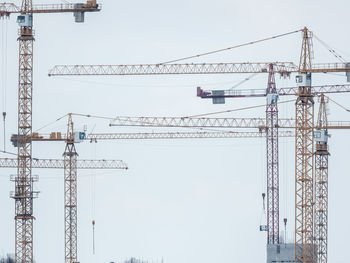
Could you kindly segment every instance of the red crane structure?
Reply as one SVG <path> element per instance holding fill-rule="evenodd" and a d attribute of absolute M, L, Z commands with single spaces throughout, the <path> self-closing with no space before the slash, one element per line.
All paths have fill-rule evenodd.
<path fill-rule="evenodd" d="M 279 195 L 279 162 L 278 125 L 278 107 L 277 103 L 278 97 L 273 69 L 273 64 L 270 64 L 269 70 L 267 90 L 266 119 L 267 128 L 266 133 L 266 159 L 267 167 L 266 165 L 267 173 L 267 244 L 279 244 Z"/>

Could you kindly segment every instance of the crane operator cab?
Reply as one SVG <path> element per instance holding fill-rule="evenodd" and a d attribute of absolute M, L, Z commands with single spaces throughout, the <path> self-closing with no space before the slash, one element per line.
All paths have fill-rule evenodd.
<path fill-rule="evenodd" d="M 20 27 L 32 27 L 33 23 L 33 15 L 31 14 L 22 14 L 17 17 L 17 23 L 18 23 Z"/>
<path fill-rule="evenodd" d="M 314 133 L 314 137 L 316 142 L 323 143 L 327 144 L 329 135 L 328 136 L 328 131 L 326 130 L 316 130 Z"/>
<path fill-rule="evenodd" d="M 304 74 L 300 74 L 296 76 L 296 82 L 298 87 L 311 87 L 311 73 L 302 73 Z"/>

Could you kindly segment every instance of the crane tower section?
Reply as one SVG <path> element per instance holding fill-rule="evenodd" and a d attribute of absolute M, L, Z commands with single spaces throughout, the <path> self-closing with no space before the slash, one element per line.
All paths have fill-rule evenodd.
<path fill-rule="evenodd" d="M 270 64 L 269 70 L 267 91 L 266 118 L 266 145 L 267 167 L 267 240 L 268 244 L 279 244 L 279 185 L 278 140 L 278 105 L 277 107 L 278 96 L 273 69 L 273 64 Z"/>
<path fill-rule="evenodd" d="M 296 77 L 298 88 L 298 97 L 296 102 L 296 106 L 295 155 L 295 261 L 303 263 L 311 263 L 315 262 L 314 238 L 314 171 L 313 167 L 314 161 L 314 134 L 313 130 L 314 124 L 314 96 L 311 87 L 311 73 L 308 73 L 311 68 L 312 49 L 311 34 L 306 27 L 303 32 L 303 40 L 301 57 L 299 69 L 301 74 Z"/>
<path fill-rule="evenodd" d="M 320 105 L 317 122 L 320 128 L 315 131 L 316 150 L 315 155 L 315 225 L 315 237 L 317 250 L 317 263 L 327 263 L 328 257 L 328 160 L 329 156 L 328 145 L 328 131 L 326 127 L 327 125 L 327 118 L 326 103 L 324 95 L 322 93 L 320 100 Z"/>
<path fill-rule="evenodd" d="M 34 178 L 32 175 L 32 145 L 31 140 L 25 140 L 32 135 L 32 102 L 33 80 L 33 45 L 34 39 L 32 27 L 33 19 L 32 14 L 25 13 L 32 8 L 32 1 L 28 0 L 22 1 L 22 9 L 23 14 L 19 15 L 17 21 L 20 27 L 19 35 L 18 39 L 19 43 L 19 59 L 18 108 L 18 136 L 24 139 L 18 146 L 18 164 L 17 175 L 15 179 L 15 189 L 13 197 L 15 201 L 15 262 L 28 263 L 33 262 L 33 223 L 34 219 L 33 212 L 33 201 L 35 194 L 33 187 Z"/>

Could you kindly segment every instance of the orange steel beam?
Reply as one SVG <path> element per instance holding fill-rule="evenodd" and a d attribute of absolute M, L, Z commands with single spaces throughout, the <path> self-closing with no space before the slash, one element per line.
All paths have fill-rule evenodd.
<path fill-rule="evenodd" d="M 316 258 L 314 239 L 314 167 L 314 94 L 312 93 L 311 86 L 312 59 L 313 55 L 312 48 L 312 33 L 305 27 L 303 31 L 303 38 L 302 45 L 299 68 L 299 72 L 309 74 L 309 83 L 305 82 L 298 90 L 298 97 L 295 106 L 296 125 L 295 134 L 296 132 L 295 141 L 295 262 L 308 263 L 314 263 Z"/>

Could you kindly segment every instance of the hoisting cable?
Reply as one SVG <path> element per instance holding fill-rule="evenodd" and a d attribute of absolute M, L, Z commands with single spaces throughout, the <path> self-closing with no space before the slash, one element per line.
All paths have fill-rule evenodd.
<path fill-rule="evenodd" d="M 6 149 L 6 111 L 4 111 L 3 114 L 3 138 L 4 136 L 3 140 L 4 138 L 3 150 L 5 153 Z"/>
<path fill-rule="evenodd" d="M 157 64 L 159 65 L 172 63 L 190 59 L 200 57 L 217 53 L 230 50 L 237 48 L 251 45 L 262 42 L 278 38 L 292 34 L 297 33 L 302 31 L 302 29 L 278 35 L 258 40 L 245 43 L 233 46 L 230 47 L 217 50 L 199 54 L 182 58 L 164 62 Z"/>
<path fill-rule="evenodd" d="M 95 255 L 95 220 L 92 220 L 93 234 L 93 255 Z"/>
<path fill-rule="evenodd" d="M 319 38 L 314 34 L 313 35 L 317 41 L 318 40 L 332 55 L 333 55 L 342 62 L 345 63 L 347 62 L 344 58 L 331 47 L 329 45 Z"/>
<path fill-rule="evenodd" d="M 345 111 L 350 112 L 350 109 L 346 108 L 346 107 L 335 101 L 328 96 L 325 95 L 326 99 L 327 98 L 338 106 L 345 110 Z"/>
<path fill-rule="evenodd" d="M 284 244 L 287 244 L 287 223 L 288 219 L 286 217 L 283 219 L 284 225 L 284 233 L 285 231 L 284 236 Z"/>
<path fill-rule="evenodd" d="M 2 95 L 3 101 L 2 99 L 3 108 L 2 106 L 3 126 L 3 137 L 4 143 L 3 147 L 4 153 L 6 150 L 6 114 L 7 116 L 6 109 L 6 104 L 7 90 L 6 92 L 7 86 L 7 25 L 8 27 L 7 19 L 4 19 L 2 25 L 2 32 L 1 53 L 1 58 L 2 56 L 1 63 L 1 77 Z"/>
<path fill-rule="evenodd" d="M 261 107 L 266 107 L 266 104 L 261 105 L 253 106 L 249 107 L 241 108 L 230 110 L 221 111 L 208 113 L 203 114 L 195 115 L 184 117 L 185 118 L 192 118 L 205 116 L 218 114 L 227 113 L 238 111 L 246 110 L 251 109 L 253 109 Z M 295 100 L 286 100 L 288 101 L 279 102 L 279 104 L 293 102 L 295 102 Z"/>
<path fill-rule="evenodd" d="M 11 155 L 18 156 L 18 154 L 5 151 L 0 151 L 2 153 Z"/>
<path fill-rule="evenodd" d="M 95 255 L 95 217 L 96 199 L 96 173 L 94 170 L 91 177 L 91 199 L 92 203 L 91 201 L 92 224 L 92 228 L 93 234 L 92 238 L 93 248 L 93 255 Z M 92 154 L 94 159 L 96 159 L 96 145 L 92 145 L 91 147 L 93 153 Z"/>
<path fill-rule="evenodd" d="M 35 132 L 37 132 L 55 123 L 61 120 L 67 116 L 69 115 L 67 114 L 59 118 L 54 121 L 49 123 L 34 131 Z"/>
<path fill-rule="evenodd" d="M 243 84 L 251 79 L 257 75 L 259 73 L 253 73 L 253 74 L 249 76 L 241 81 L 237 83 L 232 87 L 228 90 L 232 90 Z"/>
<path fill-rule="evenodd" d="M 267 231 L 267 225 L 265 225 L 267 216 L 266 215 L 265 201 L 266 193 L 263 192 L 262 194 L 263 204 L 263 208 L 261 213 L 260 222 L 260 231 Z"/>

